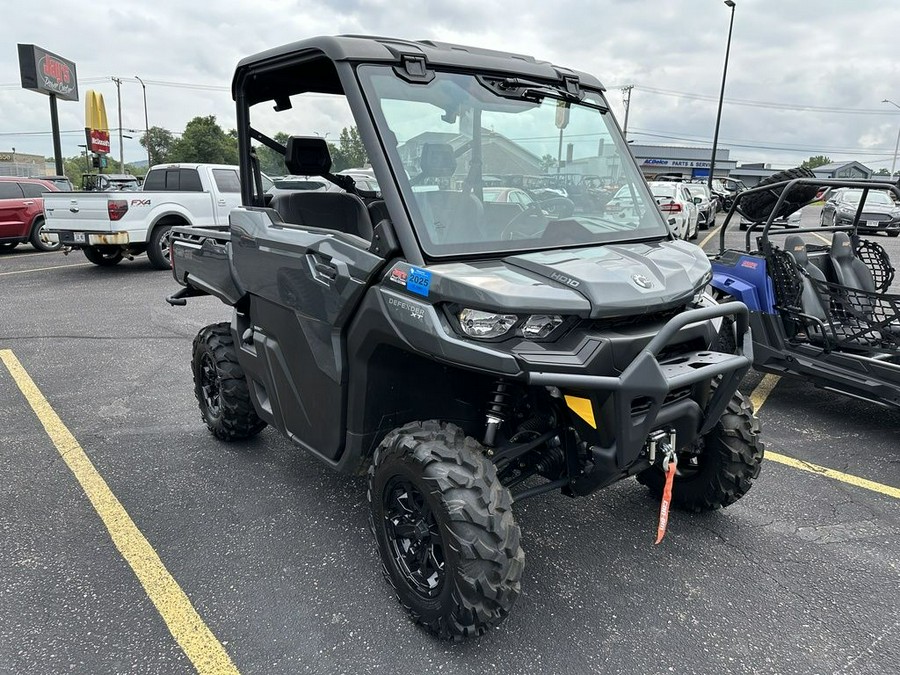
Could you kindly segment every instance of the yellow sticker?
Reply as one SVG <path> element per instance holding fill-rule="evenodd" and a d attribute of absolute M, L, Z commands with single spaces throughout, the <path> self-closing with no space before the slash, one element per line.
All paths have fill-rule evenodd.
<path fill-rule="evenodd" d="M 593 412 L 593 406 L 590 399 L 565 395 L 565 401 L 569 408 L 577 415 L 595 429 L 597 428 Z"/>

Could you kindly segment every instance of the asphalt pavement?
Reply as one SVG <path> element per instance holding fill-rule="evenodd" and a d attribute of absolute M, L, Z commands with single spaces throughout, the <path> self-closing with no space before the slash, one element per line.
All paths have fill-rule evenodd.
<path fill-rule="evenodd" d="M 163 299 L 177 288 L 170 274 L 153 270 L 145 257 L 101 270 L 78 255 L 38 254 L 25 245 L 0 256 L 0 349 L 14 354 L 237 669 L 241 673 L 849 673 L 877 675 L 900 672 L 900 499 L 768 460 L 752 492 L 732 507 L 706 515 L 673 514 L 665 541 L 654 547 L 658 505 L 636 481 L 625 481 L 583 500 L 548 494 L 516 505 L 526 558 L 522 597 L 505 623 L 482 638 L 458 645 L 437 641 L 412 624 L 384 581 L 368 526 L 365 482 L 332 473 L 268 428 L 251 442 L 228 445 L 216 441 L 200 422 L 189 369 L 191 340 L 201 326 L 229 318 L 229 309 L 213 298 L 190 300 L 186 307 L 172 308 Z M 0 365 L 0 446 L 3 450 L 0 495 L 0 671 L 22 673 L 177 673 L 195 670 L 172 625 L 121 552 L 100 517 L 10 371 Z M 805 383 L 781 380 L 760 412 L 768 450 L 896 488 L 900 487 L 899 413 L 815 389 Z M 899 240 L 878 237 L 895 260 L 900 260 Z M 750 394 L 761 378 L 752 374 L 742 387 Z"/>

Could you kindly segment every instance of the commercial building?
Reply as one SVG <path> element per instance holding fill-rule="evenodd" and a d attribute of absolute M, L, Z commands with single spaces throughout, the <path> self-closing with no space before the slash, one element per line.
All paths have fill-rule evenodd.
<path fill-rule="evenodd" d="M 48 171 L 45 157 L 41 155 L 36 155 L 17 152 L 13 149 L 10 151 L 0 151 L 0 176 L 36 176 L 49 175 L 53 172 Z"/>
<path fill-rule="evenodd" d="M 631 143 L 631 149 L 644 176 L 649 180 L 662 176 L 679 176 L 686 180 L 709 177 L 712 148 L 679 146 L 645 145 Z M 715 177 L 728 177 L 736 166 L 736 162 L 730 159 L 730 150 L 719 148 L 716 154 Z"/>

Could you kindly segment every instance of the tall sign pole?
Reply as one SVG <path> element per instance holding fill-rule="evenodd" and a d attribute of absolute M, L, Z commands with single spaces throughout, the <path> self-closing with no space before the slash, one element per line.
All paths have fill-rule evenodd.
<path fill-rule="evenodd" d="M 57 100 L 78 101 L 77 79 L 75 63 L 54 54 L 32 44 L 18 44 L 18 53 L 22 88 L 48 95 L 49 99 L 55 164 L 58 176 L 64 174 L 57 106 Z"/>

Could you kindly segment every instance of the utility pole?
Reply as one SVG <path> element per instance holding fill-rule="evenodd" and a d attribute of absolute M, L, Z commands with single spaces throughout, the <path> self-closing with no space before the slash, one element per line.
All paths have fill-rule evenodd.
<path fill-rule="evenodd" d="M 116 83 L 117 91 L 118 117 L 119 147 L 120 145 L 120 173 L 124 174 L 125 172 L 123 140 L 121 97 L 120 93 L 121 79 L 117 77 L 111 77 L 112 81 Z"/>
<path fill-rule="evenodd" d="M 631 97 L 631 93 L 634 85 L 627 85 L 621 88 L 623 95 L 623 104 L 625 108 L 625 115 L 623 129 L 623 137 L 627 138 L 627 133 L 629 114 Z"/>

